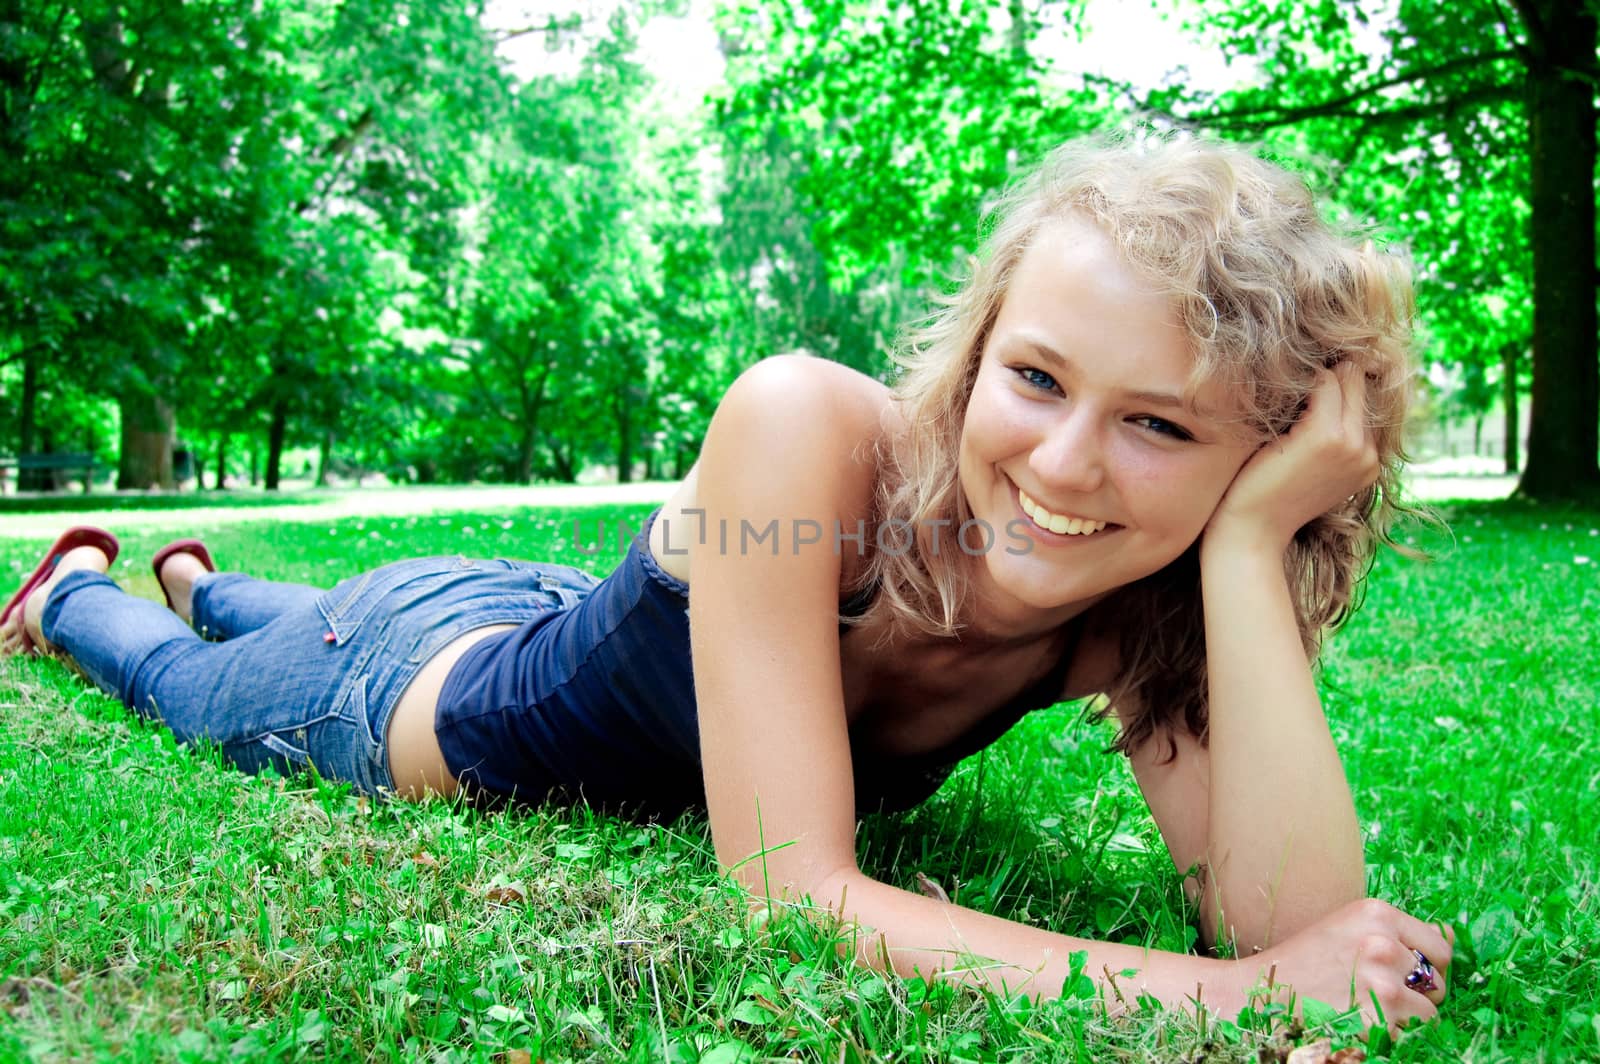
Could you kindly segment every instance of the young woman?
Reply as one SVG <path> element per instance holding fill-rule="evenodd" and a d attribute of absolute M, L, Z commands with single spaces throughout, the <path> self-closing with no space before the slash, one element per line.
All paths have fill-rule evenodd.
<path fill-rule="evenodd" d="M 760 900 L 813 903 L 854 924 L 861 962 L 1046 994 L 1060 991 L 1073 951 L 1088 951 L 1087 971 L 1137 969 L 1136 989 L 1175 1005 L 1194 995 L 1231 1013 L 1261 981 L 1399 1023 L 1436 1013 L 1452 948 L 1437 928 L 1363 895 L 1363 851 L 1351 797 L 1308 667 L 1323 628 L 1340 621 L 1394 512 L 1400 429 L 1408 392 L 1409 279 L 1400 263 L 1332 233 L 1300 181 L 1238 150 L 1175 138 L 1068 144 L 1006 199 L 967 283 L 911 345 L 893 389 L 830 362 L 788 357 L 763 360 L 733 384 L 714 417 L 699 461 L 605 582 L 561 566 L 439 558 L 397 563 L 323 591 L 213 572 L 204 548 L 189 540 L 160 551 L 155 566 L 174 613 L 124 594 L 105 576 L 116 541 L 94 530 L 69 531 L 11 603 L 0 626 L 9 647 L 66 653 L 93 681 L 186 739 L 211 738 L 242 768 L 314 766 L 372 793 L 566 797 L 664 811 L 704 803 L 721 863 Z M 959 758 L 993 740 L 1030 708 L 1102 694 L 1156 823 L 1198 902 L 1205 940 L 1232 942 L 1238 959 L 1172 954 L 1057 935 L 893 888 L 864 876 L 855 860 L 857 811 L 920 802 Z"/>

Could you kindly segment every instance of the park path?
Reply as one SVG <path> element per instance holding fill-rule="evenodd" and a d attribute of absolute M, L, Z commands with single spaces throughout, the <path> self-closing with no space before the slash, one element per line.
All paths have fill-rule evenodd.
<path fill-rule="evenodd" d="M 357 516 L 397 516 L 524 507 L 648 503 L 664 501 L 676 482 L 644 482 L 621 485 L 451 486 L 326 489 L 317 492 L 313 500 L 297 501 L 293 492 L 286 494 L 281 505 L 134 510 L 116 508 L 114 495 L 106 495 L 107 507 L 102 510 L 8 514 L 0 515 L 0 538 L 50 539 L 67 524 L 88 524 L 119 529 L 182 531 L 202 522 L 208 527 L 261 521 L 290 522 L 332 521 Z M 1416 476 L 1407 481 L 1414 496 L 1421 500 L 1506 498 L 1515 487 L 1515 478 L 1503 476 Z"/>
<path fill-rule="evenodd" d="M 190 497 L 200 508 L 150 509 L 118 509 L 113 495 L 106 495 L 107 508 L 87 511 L 0 514 L 0 538 L 51 538 L 67 524 L 86 524 L 117 529 L 181 531 L 203 522 L 207 527 L 262 521 L 285 522 L 333 521 L 356 516 L 405 516 L 447 512 L 545 506 L 553 507 L 664 502 L 676 482 L 645 482 L 620 485 L 450 486 L 323 489 L 304 501 L 297 501 L 294 492 L 286 493 L 282 505 L 203 507 L 204 495 Z"/>

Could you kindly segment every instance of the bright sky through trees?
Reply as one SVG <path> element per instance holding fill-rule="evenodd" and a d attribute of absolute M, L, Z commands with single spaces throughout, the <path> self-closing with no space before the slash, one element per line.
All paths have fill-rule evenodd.
<path fill-rule="evenodd" d="M 1087 0 L 1082 25 L 1088 28 L 1081 42 L 1060 25 L 1041 35 L 1041 43 L 1060 69 L 1072 75 L 1099 74 L 1141 87 L 1156 87 L 1178 71 L 1189 84 L 1222 91 L 1249 75 L 1249 71 L 1227 65 L 1219 49 L 1197 46 L 1167 5 L 1119 0 Z M 710 21 L 716 0 L 692 0 L 684 17 L 656 16 L 640 33 L 638 54 L 662 85 L 663 95 L 683 109 L 692 108 L 722 76 L 724 65 Z M 490 0 L 484 19 L 491 28 L 503 32 L 544 24 L 550 18 L 576 13 L 588 24 L 599 25 L 617 5 L 607 0 L 590 0 L 579 7 L 559 0 Z M 576 70 L 580 43 L 575 40 L 552 53 L 542 32 L 508 38 L 499 49 L 518 78 Z"/>

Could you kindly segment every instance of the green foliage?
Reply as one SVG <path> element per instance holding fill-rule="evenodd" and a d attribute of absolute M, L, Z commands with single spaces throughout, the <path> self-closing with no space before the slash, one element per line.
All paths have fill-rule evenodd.
<path fill-rule="evenodd" d="M 989 0 L 873 6 L 841 0 L 728 5 L 717 26 L 730 61 L 727 85 L 716 101 L 715 123 L 728 161 L 723 258 L 732 273 L 757 294 L 740 328 L 760 346 L 806 350 L 880 373 L 896 332 L 950 276 L 975 244 L 981 206 L 1025 165 L 1065 137 L 1103 121 L 1101 104 L 1090 94 L 1047 88 L 1046 67 L 1029 49 L 1037 25 L 1022 6 Z"/>
<path fill-rule="evenodd" d="M 1261 63 L 1265 76 L 1259 84 L 1213 99 L 1198 97 L 1186 102 L 1201 123 L 1218 129 L 1267 136 L 1293 151 L 1310 152 L 1334 168 L 1338 202 L 1405 235 L 1418 264 L 1420 307 L 1431 338 L 1430 359 L 1497 364 L 1502 343 L 1528 344 L 1532 298 L 1528 230 L 1530 220 L 1527 129 L 1517 49 L 1523 46 L 1494 5 L 1470 5 L 1456 10 L 1426 3 L 1401 3 L 1392 22 L 1373 26 L 1379 10 L 1345 0 L 1324 0 L 1316 5 L 1255 2 L 1208 9 L 1197 31 L 1216 38 L 1227 53 Z"/>
<path fill-rule="evenodd" d="M 1537 83 L 1555 59 L 1556 3 L 1442 5 L 1412 0 L 1391 7 L 1354 0 L 1319 0 L 1315 4 L 1244 0 L 1186 7 L 1189 29 L 1219 45 L 1229 57 L 1259 64 L 1261 78 L 1228 94 L 1210 95 L 1176 87 L 1148 99 L 1149 104 L 1225 134 L 1259 137 L 1291 152 L 1308 153 L 1330 164 L 1337 201 L 1363 218 L 1379 220 L 1406 236 L 1418 269 L 1419 310 L 1428 360 L 1460 365 L 1484 387 L 1460 398 L 1472 412 L 1485 410 L 1493 381 L 1538 345 L 1544 350 L 1534 370 L 1534 389 L 1595 395 L 1600 355 L 1592 335 L 1549 332 L 1536 346 L 1533 245 L 1540 230 L 1559 244 L 1563 222 L 1555 209 L 1561 201 L 1594 199 L 1592 113 L 1587 168 L 1580 162 L 1578 184 L 1535 186 L 1531 160 L 1539 154 L 1530 132 L 1539 122 Z M 1554 271 L 1546 264 L 1544 328 L 1595 298 L 1593 272 Z M 1537 451 L 1543 436 L 1577 434 L 1593 439 L 1595 410 L 1558 411 L 1552 403 L 1544 420 L 1531 426 Z M 1573 67 L 1548 76 L 1592 81 L 1599 67 L 1592 40 Z M 1595 462 L 1582 456 L 1559 473 L 1576 488 L 1596 482 Z M 1542 150 L 1582 152 L 1577 142 Z"/>
<path fill-rule="evenodd" d="M 633 26 L 620 10 L 605 36 L 594 43 L 576 78 L 538 77 L 520 90 L 487 162 L 480 265 L 464 299 L 464 341 L 457 347 L 471 385 L 449 435 L 472 439 L 472 448 L 455 454 L 454 479 L 490 471 L 495 478 L 528 482 L 537 473 L 573 480 L 584 457 L 611 444 L 621 479 L 627 479 L 644 424 L 654 420 L 650 408 L 661 340 L 649 313 L 661 272 L 649 222 L 655 192 L 648 185 L 650 147 L 635 123 L 648 78 L 631 58 Z"/>
<path fill-rule="evenodd" d="M 5 13 L 9 52 L 3 185 L 8 234 L 0 275 L 9 315 L 3 326 L 22 359 L 38 359 L 59 371 L 41 387 L 118 398 L 152 393 L 174 399 L 196 432 L 233 432 L 294 409 L 303 432 L 366 430 L 386 396 L 373 367 L 385 347 L 383 315 L 397 313 L 422 279 L 408 263 L 433 266 L 458 252 L 459 237 L 441 225 L 466 188 L 475 119 L 503 88 L 486 35 L 467 5 L 412 5 L 386 0 L 336 6 L 218 2 L 180 5 L 57 5 L 27 0 Z"/>
<path fill-rule="evenodd" d="M 563 17 L 524 30 L 577 57 L 574 69 L 512 79 L 472 4 L 384 0 L 89 4 L 0 2 L 0 226 L 1 450 L 123 449 L 123 479 L 133 485 L 174 426 L 212 469 L 245 452 L 265 454 L 271 483 L 288 447 L 321 447 L 325 465 L 424 480 L 570 480 L 597 464 L 621 477 L 680 475 L 694 458 L 717 398 L 740 370 L 768 354 L 802 349 L 883 376 L 898 332 L 923 312 L 977 243 L 982 206 L 1016 173 L 1066 136 L 1125 120 L 1130 89 L 1052 66 L 1052 35 L 1078 31 L 1083 5 L 992 0 L 867 4 L 854 0 L 738 0 L 714 15 L 726 76 L 700 111 L 666 110 L 637 52 L 641 27 L 673 4 L 622 5 L 606 16 Z M 1588 387 L 1593 350 L 1532 366 L 1534 315 L 1534 166 L 1526 88 L 1539 61 L 1538 0 L 1523 5 L 1247 0 L 1174 4 L 1198 43 L 1232 57 L 1247 82 L 1218 96 L 1177 80 L 1137 101 L 1231 135 L 1260 137 L 1289 158 L 1311 157 L 1342 212 L 1379 221 L 1416 256 L 1426 358 L 1462 366 L 1461 409 L 1480 413 L 1505 374 Z M 1593 299 L 1593 278 L 1567 270 L 1558 308 Z"/>

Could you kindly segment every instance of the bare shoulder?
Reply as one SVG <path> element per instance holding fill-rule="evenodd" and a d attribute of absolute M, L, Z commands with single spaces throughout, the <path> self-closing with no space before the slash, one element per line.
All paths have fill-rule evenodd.
<path fill-rule="evenodd" d="M 662 508 L 663 519 L 652 532 L 652 550 L 662 567 L 684 581 L 692 579 L 688 557 L 666 551 L 662 534 L 668 526 L 695 527 L 703 519 L 705 470 L 758 466 L 766 485 L 782 495 L 786 486 L 826 487 L 832 513 L 825 515 L 849 525 L 868 514 L 877 477 L 877 442 L 895 419 L 890 390 L 880 382 L 841 364 L 803 355 L 782 355 L 764 359 L 742 373 L 720 400 L 698 462 Z M 788 514 L 759 515 L 782 520 Z"/>
<path fill-rule="evenodd" d="M 779 423 L 788 428 L 816 432 L 865 436 L 876 434 L 892 399 L 886 385 L 842 364 L 804 355 L 782 355 L 766 358 L 745 370 L 728 390 L 718 407 L 719 418 L 726 411 L 736 415 L 753 414 L 758 423 Z"/>

